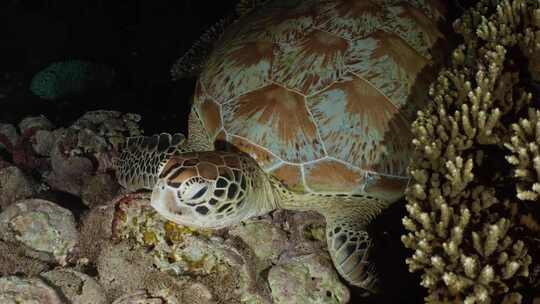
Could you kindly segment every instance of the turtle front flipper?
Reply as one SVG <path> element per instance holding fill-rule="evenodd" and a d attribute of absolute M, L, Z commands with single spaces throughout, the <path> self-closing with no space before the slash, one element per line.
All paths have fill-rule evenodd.
<path fill-rule="evenodd" d="M 158 135 L 148 136 L 138 136 L 128 138 L 126 144 L 121 149 L 119 158 L 115 162 L 116 173 L 118 182 L 124 187 L 129 190 L 148 189 L 152 189 L 156 182 L 159 174 L 167 160 L 173 155 L 188 152 L 188 148 L 186 144 L 186 139 L 184 135 L 179 133 L 172 135 L 166 133 L 162 133 Z"/>
<path fill-rule="evenodd" d="M 372 245 L 372 240 L 368 233 L 366 228 L 369 223 L 387 204 L 383 201 L 370 197 L 348 197 L 344 199 L 343 197 L 331 198 L 341 201 L 332 203 L 333 208 L 323 209 L 321 213 L 326 217 L 326 233 L 328 249 L 334 264 L 339 274 L 351 284 L 362 288 L 372 292 L 378 292 L 378 279 L 374 263 L 370 259 L 370 249 Z"/>

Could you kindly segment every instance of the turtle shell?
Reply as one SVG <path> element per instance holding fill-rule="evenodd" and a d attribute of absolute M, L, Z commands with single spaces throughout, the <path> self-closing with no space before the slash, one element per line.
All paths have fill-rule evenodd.
<path fill-rule="evenodd" d="M 425 106 L 429 77 L 420 76 L 434 61 L 431 49 L 443 36 L 437 25 L 444 15 L 444 7 L 434 0 L 398 1 L 305 1 L 275 1 L 243 17 L 227 29 L 215 46 L 197 82 L 193 105 L 210 137 L 216 142 L 224 141 L 251 155 L 265 171 L 275 176 L 293 190 L 310 192 L 365 193 L 379 194 L 393 198 L 401 196 L 408 179 L 406 168 L 412 152 L 410 124 L 413 117 L 409 114 Z"/>

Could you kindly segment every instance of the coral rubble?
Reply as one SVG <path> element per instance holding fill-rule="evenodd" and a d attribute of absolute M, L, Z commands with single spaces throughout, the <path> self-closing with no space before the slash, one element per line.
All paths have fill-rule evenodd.
<path fill-rule="evenodd" d="M 412 127 L 414 135 L 413 143 L 417 152 L 409 167 L 413 179 L 406 192 L 408 214 L 402 221 L 409 232 L 401 238 L 405 246 L 414 250 L 414 254 L 406 260 L 411 272 L 422 271 L 421 284 L 428 289 L 427 303 L 519 303 L 524 299 L 518 288 L 526 286 L 532 258 L 529 253 L 526 237 L 517 233 L 519 222 L 520 199 L 535 199 L 536 165 L 535 158 L 534 134 L 536 120 L 535 111 L 530 109 L 530 120 L 517 122 L 519 115 L 531 102 L 531 96 L 523 79 L 528 72 L 517 62 L 540 52 L 540 3 L 532 1 L 496 1 L 484 0 L 469 10 L 454 25 L 456 31 L 463 36 L 464 42 L 453 51 L 451 65 L 440 72 L 430 89 L 432 107 L 420 112 Z M 508 158 L 511 164 L 517 165 L 516 176 L 522 180 L 518 184 L 516 197 L 514 189 L 507 187 L 513 183 L 509 168 L 504 167 L 505 145 L 517 154 Z M 509 128 L 512 122 L 518 123 Z"/>
<path fill-rule="evenodd" d="M 150 207 L 148 197 L 133 195 L 128 199 L 121 199 L 117 204 L 113 227 L 113 237 L 122 243 L 129 242 L 134 243 L 134 251 L 144 250 L 146 258 L 151 258 L 152 264 L 164 274 L 172 275 L 179 282 L 198 284 L 208 290 L 211 299 L 219 303 L 347 303 L 350 298 L 349 290 L 340 280 L 326 252 L 310 245 L 311 241 L 299 236 L 293 237 L 295 233 L 286 228 L 293 217 L 301 223 L 303 218 L 311 214 L 296 213 L 292 216 L 281 218 L 277 216 L 273 219 L 269 216 L 233 226 L 229 229 L 214 230 L 196 230 L 175 224 L 162 218 Z M 293 242 L 303 244 L 304 250 L 299 250 L 292 245 Z M 123 279 L 117 278 L 113 281 L 119 282 Z M 135 290 L 137 286 L 132 286 L 131 291 Z"/>

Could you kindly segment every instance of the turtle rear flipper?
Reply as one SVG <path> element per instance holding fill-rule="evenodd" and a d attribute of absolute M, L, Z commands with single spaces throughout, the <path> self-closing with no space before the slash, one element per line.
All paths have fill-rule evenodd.
<path fill-rule="evenodd" d="M 368 224 L 389 204 L 385 201 L 371 197 L 345 196 L 347 197 L 340 197 L 320 198 L 328 201 L 327 208 L 323 207 L 320 211 L 325 217 L 326 221 L 326 234 L 328 249 L 333 262 L 339 274 L 351 284 L 360 287 L 373 293 L 379 292 L 379 280 L 376 271 L 375 264 L 371 258 L 372 244 L 372 239 L 367 230 Z M 329 203 L 328 200 L 334 200 Z"/>
<path fill-rule="evenodd" d="M 118 182 L 125 188 L 129 190 L 147 189 L 151 190 L 157 181 L 159 174 L 166 162 L 171 156 L 186 152 L 188 152 L 185 135 L 178 133 L 171 135 L 165 132 L 158 135 L 129 137 L 123 149 L 121 148 L 120 155 L 115 164 L 116 173 Z"/>

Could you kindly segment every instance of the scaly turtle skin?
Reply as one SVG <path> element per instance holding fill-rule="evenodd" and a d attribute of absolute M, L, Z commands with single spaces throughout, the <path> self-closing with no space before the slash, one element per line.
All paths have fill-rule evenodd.
<path fill-rule="evenodd" d="M 241 18 L 227 29 L 215 46 L 197 83 L 189 124 L 189 138 L 164 134 L 151 137 L 130 139 L 118 163 L 118 180 L 129 189 L 144 188 L 153 189 L 151 203 L 158 213 L 173 222 L 193 227 L 220 228 L 280 208 L 295 210 L 315 210 L 326 217 L 328 249 L 338 272 L 350 283 L 371 290 L 376 290 L 377 280 L 374 266 L 369 259 L 370 238 L 365 227 L 381 210 L 401 197 L 409 178 L 405 170 L 411 153 L 410 115 L 425 106 L 428 79 L 420 73 L 433 62 L 431 49 L 442 36 L 436 24 L 444 12 L 437 0 L 395 1 L 347 1 L 327 0 L 323 1 L 273 1 Z"/>

